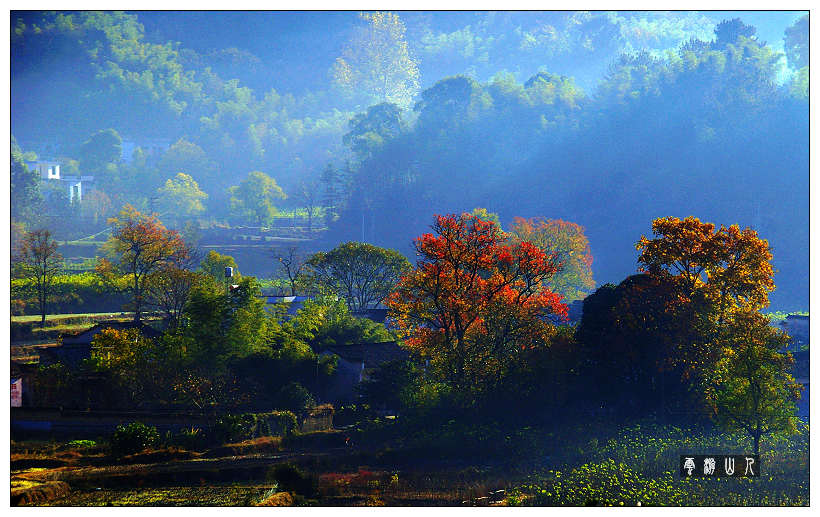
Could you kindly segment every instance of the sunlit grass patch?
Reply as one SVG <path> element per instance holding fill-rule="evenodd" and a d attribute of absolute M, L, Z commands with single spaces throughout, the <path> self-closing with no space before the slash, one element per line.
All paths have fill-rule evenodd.
<path fill-rule="evenodd" d="M 518 487 L 513 499 L 519 504 L 554 505 L 637 505 L 708 506 L 807 505 L 809 501 L 808 426 L 803 424 L 794 436 L 775 435 L 769 438 L 761 448 L 761 466 L 764 476 L 754 479 L 708 478 L 680 479 L 677 471 L 680 454 L 739 454 L 751 452 L 751 440 L 746 436 L 660 425 L 649 421 L 634 424 L 614 430 L 611 438 L 604 440 L 592 439 L 575 454 L 565 452 L 554 458 L 561 467 L 533 474 L 530 483 Z M 572 463 L 584 459 L 584 464 Z"/>

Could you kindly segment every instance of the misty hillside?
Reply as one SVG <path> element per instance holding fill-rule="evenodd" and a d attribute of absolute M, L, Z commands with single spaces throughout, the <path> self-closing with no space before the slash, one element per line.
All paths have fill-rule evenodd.
<path fill-rule="evenodd" d="M 270 221 L 237 215 L 237 186 L 256 170 L 270 177 L 282 191 L 277 208 L 281 213 L 322 207 L 327 229 L 312 245 L 327 249 L 349 239 L 397 249 L 412 259 L 411 240 L 428 229 L 434 214 L 459 213 L 481 207 L 498 214 L 505 229 L 515 216 L 561 219 L 584 225 L 592 252 L 595 283 L 617 283 L 637 270 L 635 243 L 657 217 L 691 215 L 716 224 L 750 226 L 771 243 L 776 271 L 772 310 L 797 310 L 809 307 L 809 213 L 808 15 L 801 13 L 592 12 L 503 13 L 469 12 L 333 13 L 11 12 L 11 134 L 26 162 L 52 160 L 61 164 L 64 174 L 94 175 L 94 193 L 76 204 L 62 193 L 34 192 L 35 186 L 16 186 L 12 156 L 12 219 L 33 226 L 44 222 L 83 221 L 76 235 L 65 232 L 64 241 L 104 231 L 106 219 L 128 202 L 140 210 L 153 210 L 167 184 L 181 172 L 193 178 L 203 194 L 204 211 L 177 214 L 165 221 L 180 228 L 195 219 L 198 228 L 270 225 Z M 268 277 L 272 271 L 249 264 L 242 272 Z"/>

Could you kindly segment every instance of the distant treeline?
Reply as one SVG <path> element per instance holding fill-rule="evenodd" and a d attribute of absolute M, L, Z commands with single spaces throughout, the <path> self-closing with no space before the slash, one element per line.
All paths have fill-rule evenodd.
<path fill-rule="evenodd" d="M 160 192 L 191 185 L 189 215 L 204 202 L 202 218 L 211 223 L 235 218 L 236 202 L 229 189 L 252 171 L 263 171 L 281 184 L 280 208 L 316 207 L 317 224 L 334 223 L 327 238 L 330 247 L 343 240 L 363 240 L 408 252 L 411 238 L 427 229 L 430 213 L 455 213 L 481 206 L 499 214 L 504 225 L 515 216 L 558 218 L 585 225 L 596 261 L 596 280 L 615 281 L 634 271 L 632 237 L 647 231 L 645 222 L 657 217 L 697 215 L 705 219 L 753 227 L 775 247 L 778 290 L 771 295 L 775 309 L 805 308 L 809 296 L 803 280 L 808 269 L 808 16 L 801 18 L 784 32 L 784 53 L 756 37 L 756 29 L 736 19 L 714 25 L 700 15 L 582 13 L 544 14 L 530 21 L 508 13 L 476 15 L 474 24 L 455 30 L 455 17 L 438 27 L 413 17 L 407 28 L 400 17 L 362 17 L 340 56 L 328 54 L 327 66 L 335 71 L 327 83 L 298 96 L 265 88 L 262 62 L 237 50 L 211 55 L 146 36 L 139 15 L 87 12 L 67 14 L 34 12 L 12 15 L 12 132 L 19 137 L 24 151 L 37 150 L 45 157 L 60 158 L 66 173 L 95 173 L 97 193 L 74 205 L 62 198 L 25 213 L 27 187 L 12 180 L 12 217 L 70 233 L 78 215 L 95 231 L 126 202 L 150 212 Z M 355 39 L 371 28 L 394 38 L 372 51 L 402 64 L 405 77 L 380 94 L 368 84 L 341 81 L 367 75 L 354 68 L 378 61 L 356 53 Z M 606 61 L 610 68 L 594 89 L 584 93 L 571 75 L 586 78 Z M 192 182 L 167 185 L 183 171 Z M 401 105 L 377 103 L 391 98 L 414 99 Z M 183 227 L 184 216 L 172 213 L 175 227 Z M 120 161 L 120 152 L 128 147 L 131 160 Z M 435 79 L 460 70 L 464 75 Z"/>

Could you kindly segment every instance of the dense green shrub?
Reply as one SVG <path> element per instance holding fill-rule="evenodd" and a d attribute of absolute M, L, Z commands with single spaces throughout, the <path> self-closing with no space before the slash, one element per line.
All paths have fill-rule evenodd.
<path fill-rule="evenodd" d="M 301 412 L 315 407 L 315 401 L 309 391 L 300 384 L 296 382 L 291 382 L 280 389 L 276 398 L 278 407 L 285 410 L 296 412 Z"/>
<path fill-rule="evenodd" d="M 295 493 L 307 497 L 314 495 L 317 489 L 318 481 L 315 477 L 303 472 L 297 467 L 288 463 L 276 464 L 268 473 L 268 480 L 276 482 L 281 490 Z"/>
<path fill-rule="evenodd" d="M 211 429 L 209 435 L 210 442 L 215 443 L 231 443 L 240 441 L 251 438 L 251 433 L 248 428 L 247 421 L 242 415 L 226 415 L 219 417 Z"/>
<path fill-rule="evenodd" d="M 261 413 L 253 414 L 256 419 L 256 436 L 286 436 L 298 429 L 298 423 L 296 415 L 290 411 L 274 411 L 266 413 Z"/>
<path fill-rule="evenodd" d="M 126 425 L 119 425 L 115 431 L 111 439 L 111 447 L 112 453 L 116 456 L 122 456 L 135 453 L 158 444 L 160 437 L 156 427 L 146 425 L 140 422 L 133 422 Z"/>
<path fill-rule="evenodd" d="M 32 338 L 32 323 L 11 322 L 11 340 L 27 340 Z"/>

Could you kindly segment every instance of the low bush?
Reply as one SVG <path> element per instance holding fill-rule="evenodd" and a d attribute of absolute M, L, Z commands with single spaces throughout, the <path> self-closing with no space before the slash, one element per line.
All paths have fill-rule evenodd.
<path fill-rule="evenodd" d="M 251 431 L 248 428 L 246 419 L 243 418 L 243 415 L 225 415 L 218 418 L 209 433 L 209 441 L 212 443 L 227 443 L 238 442 L 250 438 Z"/>
<path fill-rule="evenodd" d="M 192 427 L 189 429 L 183 429 L 171 436 L 170 442 L 174 445 L 181 447 L 187 450 L 196 451 L 204 450 L 207 446 L 207 440 L 204 432 L 200 428 Z"/>
<path fill-rule="evenodd" d="M 85 439 L 76 439 L 78 440 L 73 440 L 67 443 L 66 446 L 72 448 L 87 448 L 96 447 L 97 445 L 96 441 Z"/>
<path fill-rule="evenodd" d="M 282 409 L 294 412 L 301 412 L 313 408 L 316 404 L 314 399 L 308 390 L 300 384 L 296 382 L 291 382 L 280 389 L 276 397 L 277 406 Z"/>
<path fill-rule="evenodd" d="M 563 475 L 559 472 L 551 472 L 541 486 L 534 491 L 534 504 L 548 506 L 630 506 L 665 505 L 678 506 L 691 504 L 686 493 L 675 480 L 671 471 L 662 477 L 649 478 L 645 477 L 628 466 L 610 459 L 599 463 L 588 463 L 580 466 Z"/>
<path fill-rule="evenodd" d="M 140 422 L 133 422 L 126 425 L 119 425 L 115 431 L 111 438 L 111 448 L 112 454 L 118 457 L 140 452 L 150 447 L 156 446 L 160 442 L 160 437 L 156 427 L 146 425 Z"/>
<path fill-rule="evenodd" d="M 289 411 L 273 411 L 264 413 L 246 413 L 238 415 L 225 415 L 219 418 L 212 428 L 209 436 L 212 443 L 233 443 L 265 436 L 288 436 L 298 428 L 298 423 L 295 414 Z"/>

